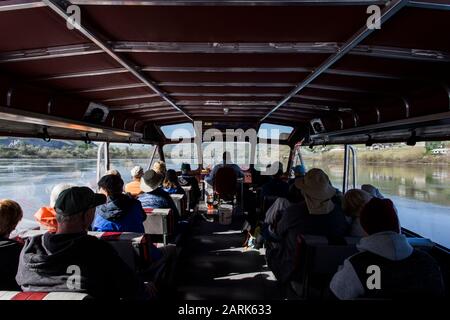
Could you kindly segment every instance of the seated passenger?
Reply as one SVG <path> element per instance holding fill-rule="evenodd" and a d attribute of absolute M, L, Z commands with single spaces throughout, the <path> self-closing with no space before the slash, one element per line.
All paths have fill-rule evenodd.
<path fill-rule="evenodd" d="M 304 165 L 300 164 L 292 168 L 292 171 L 294 175 L 294 177 L 289 179 L 288 181 L 289 185 L 294 184 L 296 179 L 302 177 L 304 177 L 306 174 L 306 169 Z"/>
<path fill-rule="evenodd" d="M 56 213 L 54 207 L 56 200 L 61 192 L 72 187 L 74 185 L 61 183 L 55 186 L 52 190 L 50 196 L 50 202 L 48 207 L 43 207 L 38 210 L 34 215 L 35 219 L 39 222 L 42 227 L 46 229 L 50 232 L 56 232 L 57 224 L 56 217 Z"/>
<path fill-rule="evenodd" d="M 152 169 L 147 171 L 141 179 L 141 189 L 145 192 L 139 196 L 138 199 L 141 203 L 144 209 L 149 208 L 165 208 L 172 209 L 173 214 L 176 220 L 179 220 L 180 214 L 173 200 L 167 192 L 162 189 L 161 184 L 163 177 Z"/>
<path fill-rule="evenodd" d="M 146 215 L 139 200 L 136 199 L 129 195 L 122 192 L 124 184 L 123 180 L 118 175 L 105 175 L 98 183 L 99 191 L 107 197 L 107 202 L 97 207 L 94 221 L 92 227 L 93 231 L 100 231 L 104 232 L 108 231 L 145 233 L 143 223 L 146 219 Z"/>
<path fill-rule="evenodd" d="M 362 228 L 360 222 L 360 212 L 367 202 L 369 202 L 372 197 L 369 193 L 359 189 L 351 189 L 345 193 L 343 202 L 342 207 L 345 213 L 351 220 L 352 226 L 351 224 L 350 236 L 357 237 L 364 237 L 366 234 Z"/>
<path fill-rule="evenodd" d="M 191 188 L 191 192 L 192 196 L 190 200 L 191 202 L 191 208 L 194 208 L 198 202 L 201 196 L 201 192 L 198 181 L 195 176 L 194 177 L 191 173 L 191 168 L 190 164 L 186 163 L 181 164 L 181 174 L 178 179 L 181 186 L 190 186 Z"/>
<path fill-rule="evenodd" d="M 289 230 L 295 228 L 296 232 L 300 234 L 304 234 L 330 236 L 346 236 L 349 230 L 349 226 L 341 207 L 341 195 L 339 191 L 332 186 L 327 174 L 320 169 L 313 168 L 306 174 L 304 178 L 298 178 L 295 183 L 295 186 L 302 191 L 305 201 L 297 205 L 289 207 L 284 213 L 277 227 L 277 233 L 281 236 Z"/>
<path fill-rule="evenodd" d="M 398 217 L 394 206 L 391 200 L 385 199 L 372 198 L 364 207 L 360 216 L 361 224 L 367 236 L 360 241 L 358 248 L 360 252 L 345 260 L 344 264 L 334 276 L 330 285 L 331 290 L 338 299 L 371 298 L 381 298 L 381 299 L 422 297 L 429 298 L 443 296 L 445 291 L 442 275 L 438 263 L 427 253 L 413 248 L 408 242 L 406 237 L 400 233 L 400 227 Z M 378 266 L 379 280 L 373 280 L 374 272 L 368 274 L 369 266 Z M 367 284 L 371 284 L 370 289 Z"/>
<path fill-rule="evenodd" d="M 47 233 L 27 239 L 21 255 L 16 279 L 23 291 L 32 292 L 48 292 L 57 291 L 66 292 L 70 291 L 87 293 L 97 299 L 148 299 L 149 295 L 147 288 L 144 284 L 119 256 L 112 246 L 96 237 L 88 235 L 87 231 L 93 221 L 96 207 L 106 202 L 106 196 L 95 193 L 87 187 L 73 187 L 62 192 L 56 201 L 55 208 L 57 215 L 58 227 L 56 233 Z M 78 279 L 73 275 L 79 275 Z"/>
<path fill-rule="evenodd" d="M 136 197 L 142 193 L 143 193 L 140 186 L 141 182 L 141 179 L 144 174 L 144 169 L 140 166 L 136 166 L 131 170 L 131 174 L 133 181 L 125 185 L 125 192 L 130 194 L 131 196 Z"/>
<path fill-rule="evenodd" d="M 370 184 L 364 184 L 361 186 L 361 190 L 365 191 L 374 197 L 381 199 L 384 199 L 384 197 L 381 193 L 377 188 Z"/>
<path fill-rule="evenodd" d="M 0 290 L 13 291 L 21 290 L 15 279 L 18 267 L 20 253 L 23 247 L 22 244 L 9 238 L 11 233 L 16 227 L 23 216 L 22 210 L 18 203 L 11 200 L 0 200 Z"/>
<path fill-rule="evenodd" d="M 261 189 L 261 200 L 268 196 L 277 197 L 281 197 L 286 198 L 289 190 L 289 184 L 282 180 L 283 172 L 283 166 L 281 162 L 275 162 L 270 166 L 270 170 L 275 170 L 274 174 L 267 183 L 264 184 Z"/>
<path fill-rule="evenodd" d="M 185 191 L 184 190 L 179 183 L 177 174 L 175 170 L 169 169 L 166 173 L 166 175 L 162 185 L 163 185 L 163 190 L 170 194 L 180 194 L 185 195 Z"/>
<path fill-rule="evenodd" d="M 107 175 L 115 175 L 121 177 L 121 175 L 119 171 L 115 169 L 111 169 L 109 170 L 104 174 Z"/>
<path fill-rule="evenodd" d="M 231 163 L 231 156 L 230 152 L 224 152 L 223 155 L 223 163 L 215 166 L 214 167 L 207 177 L 205 177 L 205 180 L 209 185 L 213 186 L 214 185 L 214 181 L 216 174 L 219 169 L 224 167 L 228 167 L 232 168 L 235 172 L 237 178 L 241 178 L 245 177 L 239 166 L 233 163 Z"/>
<path fill-rule="evenodd" d="M 271 238 L 268 239 L 273 239 L 277 237 L 275 232 L 277 223 L 282 217 L 283 212 L 292 205 L 297 204 L 304 200 L 303 196 L 298 188 L 297 189 L 294 184 L 289 187 L 288 194 L 286 198 L 278 198 L 268 210 L 267 210 L 264 222 L 266 227 L 269 234 L 265 234 Z"/>
<path fill-rule="evenodd" d="M 153 170 L 157 173 L 161 175 L 164 180 L 167 170 L 166 165 L 164 161 L 158 160 L 160 161 L 156 161 L 153 166 Z"/>
<path fill-rule="evenodd" d="M 267 258 L 269 267 L 273 272 L 277 279 L 283 282 L 287 281 L 294 270 L 294 262 L 296 254 L 298 235 L 319 235 L 329 237 L 343 237 L 348 234 L 349 225 L 341 208 L 339 193 L 331 184 L 327 175 L 321 169 L 312 169 L 302 178 L 298 178 L 294 185 L 301 190 L 304 197 L 305 201 L 298 204 L 292 205 L 283 212 L 280 220 L 277 224 L 276 231 L 276 235 L 279 241 L 272 249 L 266 251 Z"/>

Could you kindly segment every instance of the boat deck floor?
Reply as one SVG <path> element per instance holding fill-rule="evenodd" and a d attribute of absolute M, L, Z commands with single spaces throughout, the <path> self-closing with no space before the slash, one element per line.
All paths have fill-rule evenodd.
<path fill-rule="evenodd" d="M 234 216 L 231 225 L 221 225 L 217 220 L 198 214 L 193 224 L 190 234 L 187 238 L 178 263 L 177 278 L 178 298 L 189 300 L 260 300 L 281 299 L 281 292 L 271 271 L 267 268 L 264 249 L 257 250 L 244 248 L 245 236 L 241 231 L 244 221 L 243 216 Z"/>

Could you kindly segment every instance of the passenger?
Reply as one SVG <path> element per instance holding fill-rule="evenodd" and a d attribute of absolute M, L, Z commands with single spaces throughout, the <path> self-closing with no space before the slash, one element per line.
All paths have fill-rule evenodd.
<path fill-rule="evenodd" d="M 384 197 L 381 193 L 377 188 L 370 184 L 364 184 L 361 186 L 361 190 L 365 191 L 374 197 L 381 199 L 384 199 Z"/>
<path fill-rule="evenodd" d="M 104 175 L 97 184 L 101 193 L 107 197 L 107 202 L 104 204 L 97 207 L 94 221 L 92 227 L 93 231 L 100 231 L 104 232 L 108 231 L 127 232 L 146 233 L 142 222 L 146 220 L 146 215 L 139 200 L 136 199 L 129 195 L 122 192 L 124 183 L 122 179 L 116 175 Z"/>
<path fill-rule="evenodd" d="M 362 229 L 360 221 L 360 215 L 361 211 L 367 202 L 369 202 L 372 197 L 373 196 L 363 190 L 357 189 L 351 189 L 345 193 L 343 202 L 342 207 L 347 217 L 351 218 L 351 224 L 350 236 L 357 237 L 364 237 L 366 234 L 364 230 Z"/>
<path fill-rule="evenodd" d="M 201 196 L 201 192 L 198 181 L 195 176 L 193 176 L 191 172 L 191 168 L 190 164 L 184 162 L 181 166 L 181 174 L 179 178 L 179 182 L 181 186 L 190 186 L 191 188 L 191 194 L 192 196 L 190 200 L 191 204 L 190 208 L 194 208 L 197 204 L 198 203 Z"/>
<path fill-rule="evenodd" d="M 144 174 L 144 169 L 140 166 L 136 166 L 132 168 L 131 173 L 131 174 L 133 181 L 125 185 L 125 192 L 130 194 L 131 196 L 136 197 L 143 193 L 140 186 L 141 184 L 141 179 Z"/>
<path fill-rule="evenodd" d="M 276 171 L 267 183 L 262 186 L 261 191 L 261 199 L 263 200 L 264 198 L 269 196 L 274 197 L 279 197 L 286 198 L 288 194 L 289 190 L 289 184 L 282 180 L 283 172 L 283 166 L 281 162 L 274 162 L 271 166 Z"/>
<path fill-rule="evenodd" d="M 283 212 L 280 220 L 277 224 L 276 230 L 276 234 L 280 242 L 272 249 L 267 251 L 267 258 L 269 267 L 273 272 L 277 279 L 283 282 L 287 281 L 294 269 L 294 262 L 296 254 L 297 238 L 298 235 L 319 235 L 329 237 L 344 237 L 349 232 L 349 225 L 341 208 L 341 202 L 339 192 L 332 186 L 328 177 L 322 170 L 314 168 L 308 171 L 304 178 L 298 178 L 294 185 L 301 190 L 306 201 L 291 206 Z"/>
<path fill-rule="evenodd" d="M 186 194 L 184 190 L 179 183 L 177 174 L 175 170 L 169 169 L 166 174 L 165 178 L 163 182 L 163 190 L 170 194 L 180 194 L 184 195 Z"/>
<path fill-rule="evenodd" d="M 38 210 L 34 215 L 35 219 L 39 222 L 42 227 L 46 229 L 50 232 L 56 232 L 57 224 L 56 217 L 56 213 L 54 209 L 55 204 L 58 197 L 61 192 L 74 186 L 70 184 L 61 183 L 55 186 L 52 190 L 50 196 L 50 202 L 48 207 L 43 207 Z"/>
<path fill-rule="evenodd" d="M 166 165 L 164 161 L 156 161 L 153 166 L 153 170 L 157 173 L 161 175 L 164 180 L 167 170 Z"/>
<path fill-rule="evenodd" d="M 23 291 L 32 292 L 50 292 L 55 291 L 66 292 L 70 291 L 79 292 L 84 292 L 97 299 L 146 299 L 150 297 L 149 287 L 145 285 L 119 256 L 115 250 L 107 243 L 93 236 L 88 235 L 87 231 L 93 221 L 96 207 L 106 202 L 106 196 L 95 193 L 87 187 L 73 187 L 62 192 L 56 201 L 55 208 L 57 213 L 58 229 L 56 233 L 47 233 L 27 239 L 21 255 L 16 279 Z M 80 276 L 78 281 L 70 281 L 75 272 Z"/>
<path fill-rule="evenodd" d="M 231 163 L 231 156 L 230 152 L 224 152 L 223 155 L 223 163 L 215 166 L 207 177 L 205 177 L 205 181 L 210 185 L 213 186 L 214 182 L 215 176 L 218 170 L 223 167 L 228 167 L 232 168 L 235 172 L 237 178 L 243 178 L 244 176 L 243 172 L 242 172 L 240 167 L 238 165 Z"/>
<path fill-rule="evenodd" d="M 121 177 L 121 175 L 119 171 L 115 169 L 111 169 L 109 170 L 104 174 L 107 175 L 115 175 Z"/>
<path fill-rule="evenodd" d="M 178 221 L 180 217 L 180 214 L 174 202 L 168 193 L 161 188 L 162 176 L 153 170 L 151 169 L 144 173 L 144 175 L 141 179 L 141 189 L 145 192 L 139 196 L 138 199 L 141 203 L 143 208 L 167 208 L 172 209 L 173 214 L 176 220 Z"/>
<path fill-rule="evenodd" d="M 266 227 L 263 227 L 263 230 L 267 230 L 268 234 L 266 234 L 269 237 L 266 239 L 277 240 L 277 236 L 275 231 L 277 223 L 282 217 L 283 212 L 288 208 L 293 205 L 297 204 L 304 200 L 304 198 L 300 191 L 295 185 L 291 185 L 288 194 L 286 198 L 281 197 L 277 199 L 267 211 L 266 213 L 264 222 Z"/>
<path fill-rule="evenodd" d="M 11 200 L 0 200 L 0 290 L 13 291 L 21 290 L 15 279 L 18 268 L 19 258 L 23 245 L 16 241 L 9 238 L 11 233 L 23 217 L 23 212 L 19 204 Z"/>
<path fill-rule="evenodd" d="M 306 169 L 303 163 L 292 168 L 292 171 L 294 175 L 294 177 L 289 179 L 288 184 L 289 182 L 289 186 L 290 185 L 294 184 L 296 179 L 302 177 L 304 177 L 306 174 Z"/>
<path fill-rule="evenodd" d="M 360 252 L 345 260 L 344 264 L 334 276 L 329 287 L 336 297 L 340 299 L 373 298 L 389 299 L 394 298 L 414 298 L 421 297 L 430 298 L 443 296 L 445 290 L 442 275 L 438 263 L 427 253 L 413 248 L 408 242 L 406 237 L 400 233 L 400 227 L 398 217 L 392 201 L 388 199 L 379 199 L 374 196 L 364 207 L 360 216 L 361 224 L 367 235 L 360 241 L 358 248 Z M 374 277 L 373 273 L 367 274 L 368 266 L 377 266 L 380 273 L 379 280 L 369 281 L 368 277 Z M 374 288 L 368 288 L 368 282 L 374 285 Z"/>
<path fill-rule="evenodd" d="M 328 236 L 345 236 L 349 230 L 349 225 L 342 210 L 341 205 L 340 192 L 332 186 L 327 174 L 320 169 L 313 168 L 306 174 L 304 178 L 298 178 L 295 183 L 295 186 L 302 191 L 305 201 L 297 205 L 289 207 L 283 214 L 283 218 L 280 221 L 277 227 L 277 231 L 278 235 L 282 235 L 290 229 L 295 228 L 298 233 Z"/>

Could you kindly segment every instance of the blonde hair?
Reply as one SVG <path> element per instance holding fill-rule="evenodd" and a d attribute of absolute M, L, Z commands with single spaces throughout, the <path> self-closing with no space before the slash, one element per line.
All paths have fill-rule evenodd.
<path fill-rule="evenodd" d="M 121 175 L 119 171 L 115 169 L 111 169 L 107 171 L 106 171 L 105 175 L 115 175 L 121 177 Z"/>
<path fill-rule="evenodd" d="M 23 213 L 22 209 L 18 203 L 12 200 L 2 199 L 0 202 L 0 236 L 9 236 L 11 232 L 15 229 L 17 225 L 23 217 Z"/>
<path fill-rule="evenodd" d="M 358 217 L 362 209 L 365 205 L 368 202 L 372 199 L 372 195 L 367 192 L 363 190 L 357 189 L 351 189 L 346 192 L 343 199 L 342 208 L 347 215 L 353 217 Z"/>
<path fill-rule="evenodd" d="M 166 169 L 166 165 L 164 161 L 156 161 L 153 166 L 153 170 L 158 173 L 164 176 L 165 176 L 167 170 Z"/>

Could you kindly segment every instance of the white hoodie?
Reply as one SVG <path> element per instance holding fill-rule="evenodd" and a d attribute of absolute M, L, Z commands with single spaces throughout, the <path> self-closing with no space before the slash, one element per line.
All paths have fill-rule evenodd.
<path fill-rule="evenodd" d="M 404 235 L 390 231 L 385 232 L 380 232 L 361 239 L 357 247 L 359 251 L 368 251 L 393 261 L 397 261 L 402 260 L 410 256 L 413 252 L 413 247 L 408 243 L 407 239 Z M 330 284 L 330 288 L 337 298 L 343 300 L 354 299 L 362 296 L 365 292 L 363 285 L 359 279 L 350 261 L 350 257 L 344 261 L 343 265 L 334 276 Z"/>

